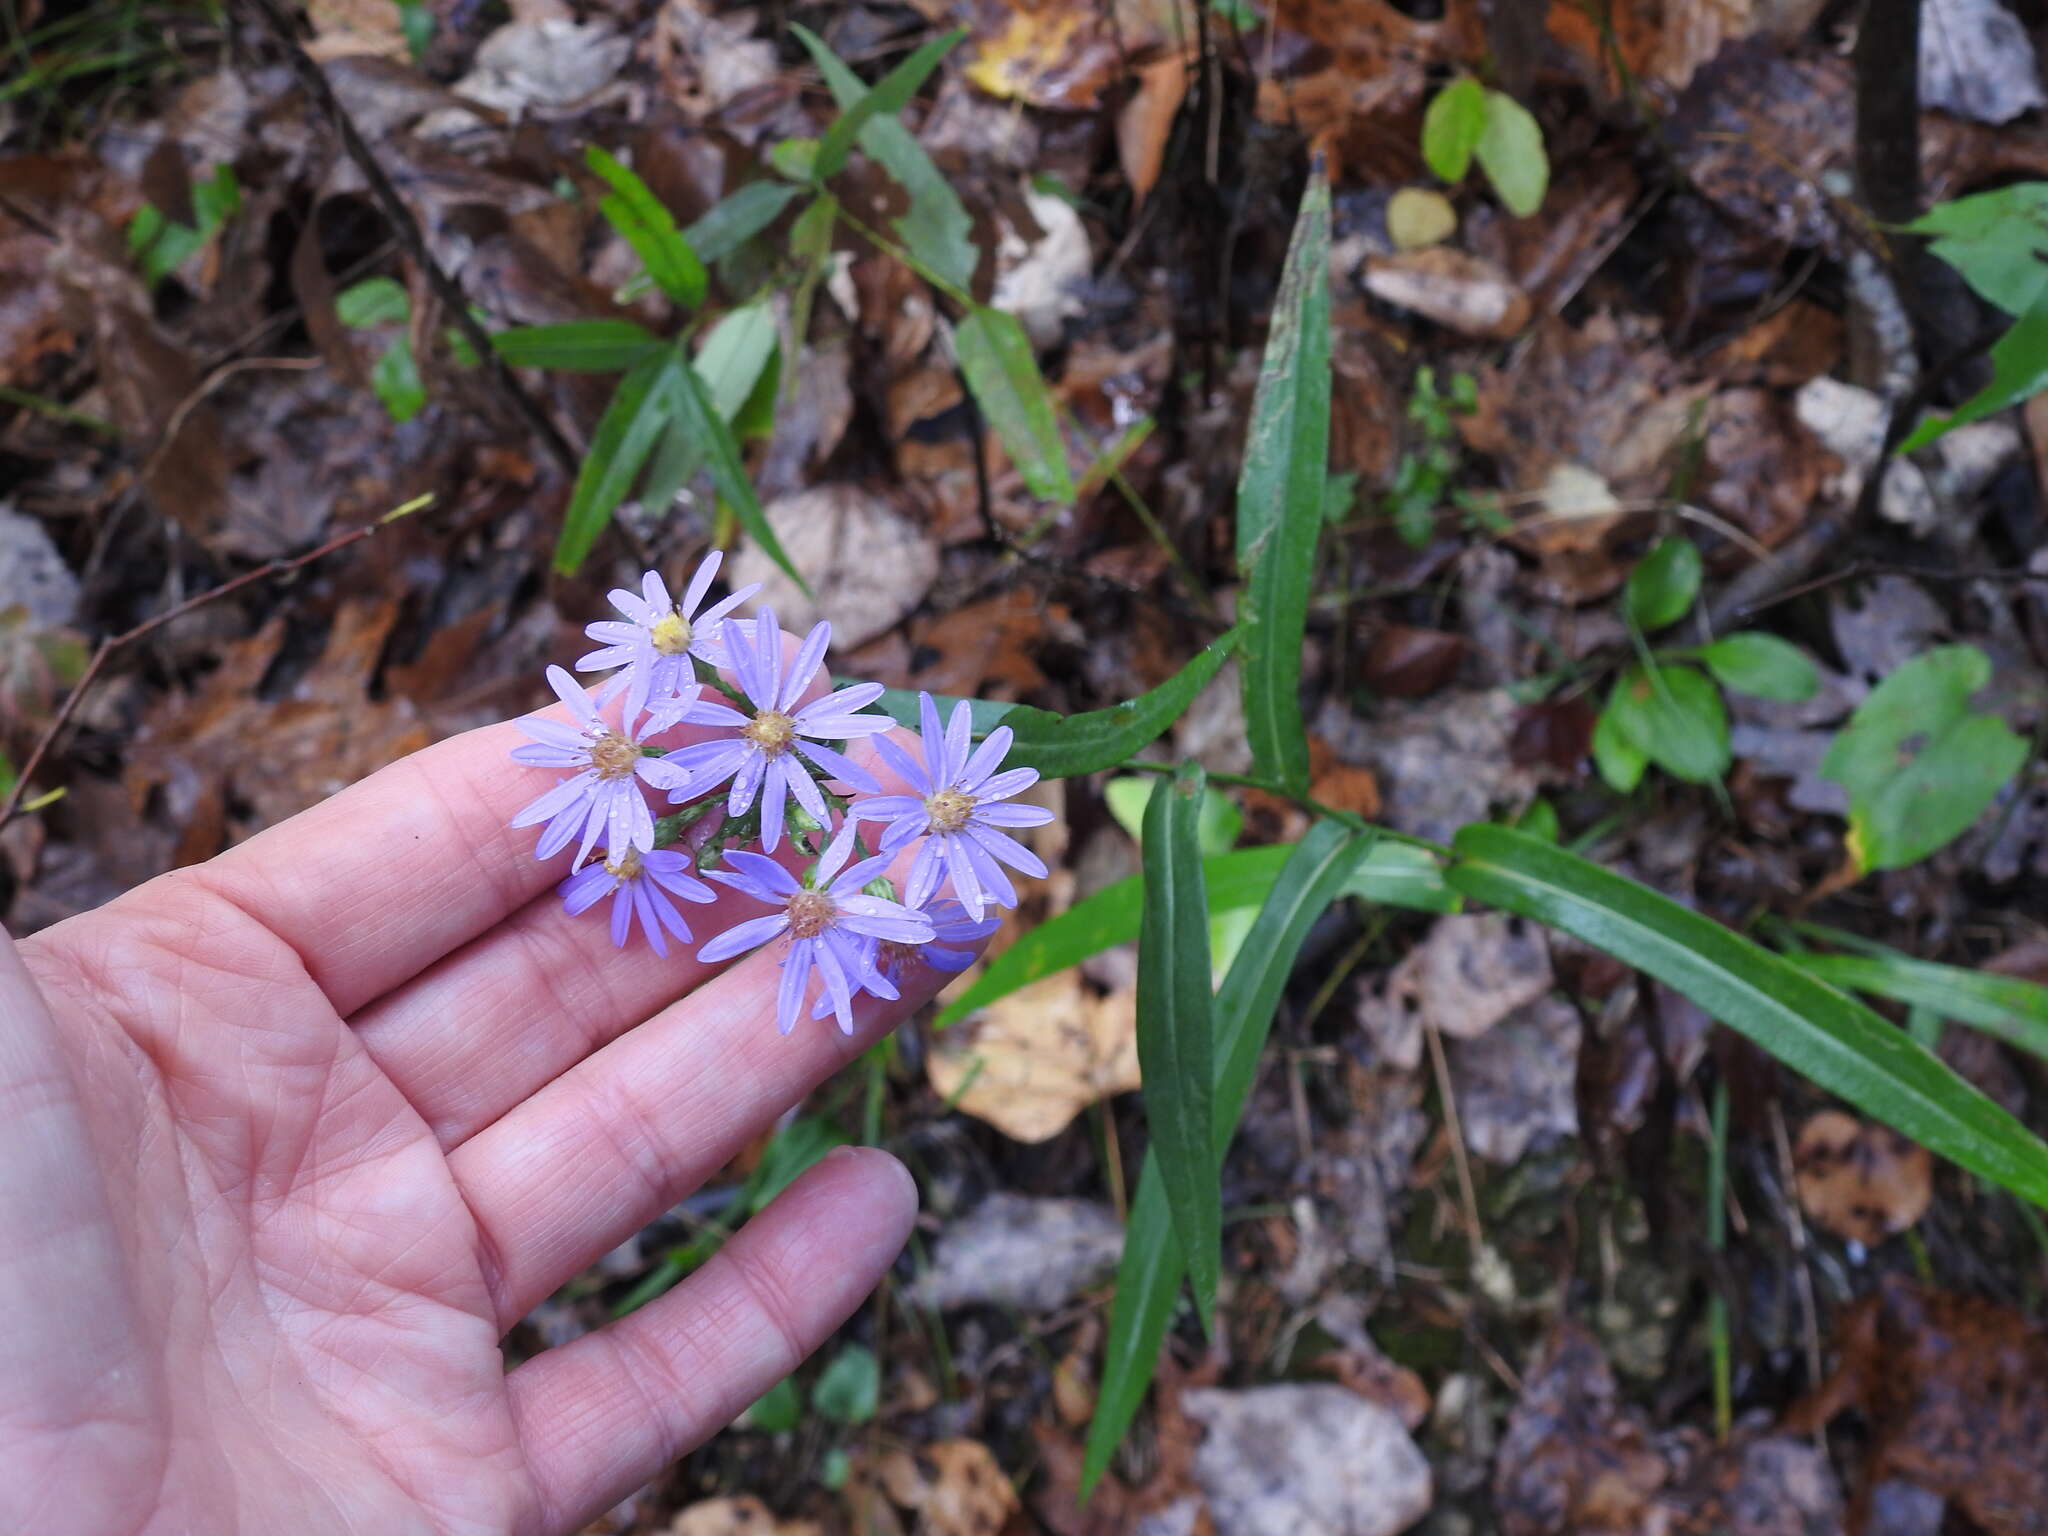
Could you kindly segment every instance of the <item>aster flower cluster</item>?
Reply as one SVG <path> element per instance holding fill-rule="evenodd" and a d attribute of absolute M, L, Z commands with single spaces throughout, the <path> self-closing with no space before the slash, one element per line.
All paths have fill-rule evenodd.
<path fill-rule="evenodd" d="M 888 739 L 896 721 L 863 711 L 885 691 L 871 682 L 820 692 L 831 625 L 819 621 L 790 654 L 772 608 L 743 619 L 735 611 L 759 589 L 750 585 L 706 606 L 722 557 L 713 551 L 676 599 L 658 573 L 647 572 L 638 593 L 618 588 L 609 597 L 619 616 L 587 627 L 598 647 L 577 661 L 577 671 L 609 673 L 591 692 L 558 665 L 546 674 L 569 719 L 528 716 L 516 723 L 530 740 L 512 750 L 515 761 L 555 772 L 558 780 L 512 818 L 512 827 L 540 826 L 536 857 L 549 860 L 576 845 L 559 893 L 568 914 L 582 914 L 610 898 L 611 943 L 624 948 L 637 927 L 658 956 L 697 939 L 677 904 L 718 903 L 723 928 L 699 942 L 697 959 L 712 964 L 770 945 L 779 955 L 778 1025 L 786 1034 L 806 1010 L 851 1032 L 853 999 L 863 993 L 894 999 L 912 961 L 943 972 L 963 969 L 1017 895 L 1007 870 L 1043 877 L 1045 865 L 1009 834 L 1052 819 L 1042 807 L 1008 803 L 1039 777 L 1033 768 L 1001 768 L 1013 735 L 1001 726 L 976 745 L 965 701 L 944 722 L 931 695 L 920 696 L 920 730 Z M 903 786 L 891 793 L 852 752 L 865 742 L 864 755 Z M 677 809 L 655 816 L 650 791 Z"/>

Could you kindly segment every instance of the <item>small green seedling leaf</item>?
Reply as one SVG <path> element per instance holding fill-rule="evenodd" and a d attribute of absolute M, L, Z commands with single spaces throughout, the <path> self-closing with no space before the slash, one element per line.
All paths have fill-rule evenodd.
<path fill-rule="evenodd" d="M 824 1418 L 843 1425 L 853 1426 L 868 1423 L 874 1418 L 879 1404 L 880 1376 L 878 1361 L 872 1351 L 859 1344 L 848 1344 L 828 1363 L 812 1389 L 812 1407 Z"/>
<path fill-rule="evenodd" d="M 1710 643 L 1698 651 L 1698 657 L 1724 687 L 1755 697 L 1786 702 L 1799 702 L 1813 697 L 1819 686 L 1818 668 L 1801 649 L 1775 636 L 1756 632 L 1740 632 Z"/>
<path fill-rule="evenodd" d="M 342 324 L 351 329 L 372 329 L 385 324 L 402 323 L 410 316 L 409 294 L 402 284 L 389 277 L 370 277 L 338 293 L 335 300 L 336 313 Z"/>
<path fill-rule="evenodd" d="M 796 1429 L 800 1423 L 802 1408 L 801 1399 L 793 1378 L 785 1377 L 745 1411 L 741 1418 L 744 1426 L 767 1433 L 787 1433 Z"/>
<path fill-rule="evenodd" d="M 1286 256 L 1254 399 L 1236 499 L 1236 551 L 1246 582 L 1241 609 L 1245 655 L 1240 679 L 1248 739 L 1258 773 L 1288 792 L 1305 793 L 1309 775 L 1307 738 L 1299 694 L 1309 595 L 1327 493 L 1331 392 L 1330 294 L 1328 284 L 1331 202 L 1328 180 L 1319 159 L 1305 191 Z"/>
<path fill-rule="evenodd" d="M 1703 566 L 1697 548 L 1687 539 L 1674 536 L 1661 539 L 1631 571 L 1627 581 L 1624 602 L 1629 619 L 1643 632 L 1652 632 L 1679 621 L 1691 607 L 1700 588 Z"/>
<path fill-rule="evenodd" d="M 2042 257 L 2048 246 L 2048 182 L 2034 180 L 1936 205 L 1905 228 L 1913 232 L 1933 236 L 1928 250 L 1954 268 L 1981 297 L 2015 317 L 2032 309 L 2048 287 L 2048 264 Z"/>
<path fill-rule="evenodd" d="M 1652 666 L 1634 667 L 1619 680 L 1602 719 L 1612 717 L 1615 729 L 1635 752 L 1685 782 L 1710 783 L 1722 779 L 1730 765 L 1729 729 L 1721 693 L 1707 677 L 1688 665 Z"/>
<path fill-rule="evenodd" d="M 1650 761 L 1621 728 L 1620 715 L 1612 698 L 1597 720 L 1590 746 L 1596 768 L 1605 782 L 1618 793 L 1630 794 L 1638 787 Z"/>
<path fill-rule="evenodd" d="M 372 367 L 370 382 L 373 392 L 395 422 L 403 423 L 413 418 L 426 405 L 427 395 L 408 336 L 399 335 L 383 352 Z"/>
<path fill-rule="evenodd" d="M 994 429 L 1032 495 L 1064 505 L 1074 500 L 1074 484 L 1054 405 L 1022 325 L 1013 315 L 978 305 L 955 328 L 955 346 L 960 368 L 980 410 Z"/>
<path fill-rule="evenodd" d="M 589 145 L 585 157 L 587 165 L 613 190 L 599 201 L 601 213 L 639 257 L 656 286 L 673 301 L 687 310 L 697 307 L 704 300 L 708 279 L 703 263 L 679 231 L 670 212 L 635 173 L 597 145 Z"/>
<path fill-rule="evenodd" d="M 1528 217 L 1539 211 L 1548 187 L 1549 168 L 1541 130 L 1533 116 L 1511 97 L 1490 89 L 1485 93 L 1484 124 L 1475 148 L 1476 159 L 1504 205 L 1517 216 Z"/>
<path fill-rule="evenodd" d="M 1136 1007 L 1138 1053 L 1147 1121 L 1159 1163 L 1175 1235 L 1185 1256 L 1197 1311 L 1205 1330 L 1212 1328 L 1221 1252 L 1221 1193 L 1213 1147 L 1216 1048 L 1209 948 L 1208 908 L 1197 831 L 1206 778 L 1198 765 L 1186 764 L 1171 778 L 1156 782 L 1142 826 L 1144 905 L 1141 923 Z"/>
<path fill-rule="evenodd" d="M 2028 745 L 1997 716 L 1973 711 L 1969 701 L 1991 680 L 1991 663 L 1982 651 L 1968 645 L 1932 649 L 1897 668 L 1859 705 L 1822 762 L 1820 775 L 1842 785 L 1850 797 L 1849 851 L 1859 871 L 1904 867 L 1938 850 L 1970 827 L 2024 763 Z"/>
<path fill-rule="evenodd" d="M 1463 181 L 1487 124 L 1487 90 L 1475 77 L 1461 76 L 1441 89 L 1426 108 L 1422 132 L 1422 153 L 1430 169 L 1441 179 L 1453 185 Z"/>

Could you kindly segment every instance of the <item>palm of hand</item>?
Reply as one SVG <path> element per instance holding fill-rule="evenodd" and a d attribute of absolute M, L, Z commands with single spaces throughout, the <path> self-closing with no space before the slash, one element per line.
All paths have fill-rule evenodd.
<path fill-rule="evenodd" d="M 502 824 L 533 780 L 503 761 L 504 727 L 435 747 L 200 869 L 169 876 L 0 956 L 0 1296 L 29 1327 L 0 1340 L 0 1527 L 49 1531 L 536 1532 L 570 1529 L 721 1425 L 791 1367 L 859 1301 L 901 1245 L 915 1201 L 902 1171 L 880 1153 L 831 1158 L 678 1290 L 623 1322 L 505 1373 L 498 1340 L 548 1290 L 694 1187 L 775 1114 L 933 990 L 928 976 L 896 1005 L 870 1001 L 855 1036 L 773 1033 L 774 958 L 756 954 L 725 972 L 612 951 L 599 924 L 563 921 L 521 835 Z"/>

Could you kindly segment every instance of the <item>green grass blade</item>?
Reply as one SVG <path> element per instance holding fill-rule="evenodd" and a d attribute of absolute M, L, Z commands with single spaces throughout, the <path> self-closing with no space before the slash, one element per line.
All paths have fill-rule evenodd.
<path fill-rule="evenodd" d="M 693 367 L 679 368 L 680 387 L 676 394 L 682 414 L 679 423 L 701 441 L 714 487 L 750 538 L 793 579 L 807 596 L 812 595 L 810 587 L 791 562 L 772 529 L 752 485 L 730 426 L 720 414 L 704 380 Z"/>
<path fill-rule="evenodd" d="M 975 982 L 936 1017 L 941 1028 L 1007 995 L 1114 946 L 1139 938 L 1143 893 L 1143 877 L 1134 875 L 1100 890 L 1032 930 L 991 961 Z M 1292 844 L 1236 850 L 1203 860 L 1204 885 L 1211 914 L 1259 905 L 1291 854 Z"/>
<path fill-rule="evenodd" d="M 1801 953 L 1789 958 L 1802 969 L 1837 988 L 1861 992 L 1928 1009 L 2048 1059 L 2048 988 L 2028 980 L 1896 955 L 1840 955 Z"/>
<path fill-rule="evenodd" d="M 891 223 L 911 254 L 940 277 L 965 291 L 979 259 L 972 238 L 972 220 L 954 189 L 910 131 L 894 113 L 872 117 L 856 136 L 861 150 L 883 167 L 911 198 L 907 213 Z M 798 24 L 791 27 L 808 51 L 841 109 L 852 109 L 869 94 L 868 88 L 819 38 Z"/>
<path fill-rule="evenodd" d="M 1213 1138 L 1214 1159 L 1219 1167 L 1241 1117 L 1282 990 L 1312 923 L 1343 891 L 1373 841 L 1322 820 L 1291 850 L 1215 1000 L 1217 1037 Z M 1112 1307 L 1100 1389 L 1088 1436 L 1080 1489 L 1084 1498 L 1105 1471 L 1151 1381 L 1184 1272 L 1183 1256 L 1168 1210 L 1156 1152 L 1147 1151 L 1130 1214 Z"/>
<path fill-rule="evenodd" d="M 564 575 L 574 574 L 590 551 L 608 519 L 625 498 L 671 416 L 671 395 L 660 387 L 664 374 L 688 371 L 673 351 L 664 349 L 643 359 L 625 374 L 599 422 L 575 482 L 554 557 L 555 570 Z"/>
<path fill-rule="evenodd" d="M 708 280 L 703 263 L 679 231 L 670 212 L 635 173 L 597 145 L 586 148 L 586 164 L 613 190 L 600 201 L 600 211 L 640 258 L 657 287 L 683 308 L 694 308 L 703 302 Z"/>
<path fill-rule="evenodd" d="M 961 370 L 980 410 L 992 426 L 1032 495 L 1066 505 L 1074 501 L 1074 485 L 1054 406 L 1024 328 L 1014 316 L 978 305 L 955 329 L 955 346 Z"/>
<path fill-rule="evenodd" d="M 1185 764 L 1173 778 L 1156 783 L 1144 817 L 1144 908 L 1141 921 L 1136 1006 L 1137 1045 L 1146 1115 L 1176 1233 L 1185 1256 L 1197 1310 L 1205 1330 L 1212 1330 L 1221 1251 L 1221 1197 L 1214 1155 L 1215 1037 L 1210 975 L 1208 906 L 1203 885 L 1198 821 L 1207 778 L 1198 765 Z"/>
<path fill-rule="evenodd" d="M 662 344 L 654 335 L 633 321 L 621 319 L 595 319 L 540 326 L 512 328 L 492 335 L 492 347 L 512 366 L 576 371 L 609 372 L 629 370 Z"/>
<path fill-rule="evenodd" d="M 2040 1205 L 2048 1205 L 2048 1147 L 1904 1032 L 1789 961 L 1640 885 L 1530 836 L 1478 823 L 1458 832 L 1449 882 L 1468 896 L 1559 928 L 1674 988 L 1792 1068 L 1937 1153 Z"/>
<path fill-rule="evenodd" d="M 817 180 L 827 180 L 841 169 L 854 143 L 869 123 L 882 115 L 893 115 L 907 105 L 942 60 L 967 35 L 965 29 L 957 29 L 925 43 L 842 112 L 819 141 L 813 165 Z M 823 43 L 801 26 L 793 28 L 814 56 L 825 50 Z"/>
<path fill-rule="evenodd" d="M 1168 681 L 1142 695 L 1105 709 L 1064 716 L 1026 706 L 1010 710 L 1003 721 L 1014 729 L 1015 741 L 1005 761 L 1010 766 L 1033 766 L 1046 778 L 1070 777 L 1116 766 L 1156 740 L 1185 710 L 1216 673 L 1238 642 L 1238 631 L 1232 630 L 1207 646 Z"/>
<path fill-rule="evenodd" d="M 1309 595 L 1327 485 L 1331 382 L 1328 271 L 1331 211 L 1329 186 L 1319 163 L 1305 194 L 1288 251 L 1253 406 L 1237 497 L 1237 554 L 1247 580 L 1242 609 L 1246 655 L 1242 681 L 1248 736 L 1258 774 L 1297 794 L 1306 791 L 1309 773 L 1306 733 L 1299 702 L 1300 667 Z"/>

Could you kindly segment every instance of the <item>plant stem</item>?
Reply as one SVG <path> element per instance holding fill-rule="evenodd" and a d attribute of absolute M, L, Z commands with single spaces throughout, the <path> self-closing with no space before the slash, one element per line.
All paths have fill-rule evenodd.
<path fill-rule="evenodd" d="M 1712 1103 L 1707 1196 L 1707 1239 L 1709 1250 L 1717 1255 L 1724 1250 L 1726 1241 L 1726 1166 L 1730 1096 L 1726 1075 L 1716 1081 Z M 1713 1396 L 1717 1439 L 1726 1443 L 1732 1426 L 1732 1386 L 1730 1320 L 1720 1274 L 1711 1277 L 1713 1289 L 1708 1301 L 1708 1326 L 1713 1378 Z"/>

